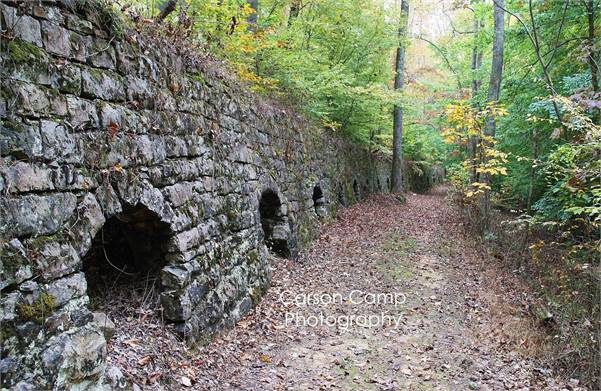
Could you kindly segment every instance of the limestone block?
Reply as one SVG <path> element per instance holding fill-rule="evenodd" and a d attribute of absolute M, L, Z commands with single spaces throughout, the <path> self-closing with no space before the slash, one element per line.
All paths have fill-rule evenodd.
<path fill-rule="evenodd" d="M 76 143 L 76 139 L 70 134 L 65 126 L 59 123 L 52 121 L 42 120 L 40 123 L 40 132 L 42 139 L 42 143 L 44 158 L 48 160 L 55 160 L 61 163 L 80 163 L 83 159 L 79 145 Z"/>
<path fill-rule="evenodd" d="M 122 77 L 115 73 L 107 70 L 100 70 L 88 67 L 82 67 L 82 96 L 89 98 L 98 98 L 110 101 L 121 101 L 125 100 L 125 89 Z"/>
<path fill-rule="evenodd" d="M 99 312 L 93 312 L 93 321 L 103 333 L 104 337 L 107 341 L 111 339 L 114 333 L 115 329 L 115 325 L 109 317 L 105 313 Z"/>
<path fill-rule="evenodd" d="M 72 384 L 99 373 L 103 370 L 106 356 L 106 341 L 101 331 L 92 324 L 91 325 L 81 328 L 71 333 L 62 334 L 57 338 L 50 341 L 47 346 L 40 354 L 41 361 L 40 363 L 46 374 L 54 374 L 66 384 L 55 385 L 59 388 L 63 388 L 70 384 Z"/>
<path fill-rule="evenodd" d="M 52 180 L 52 171 L 46 166 L 33 163 L 28 163 L 21 161 L 12 162 L 7 160 L 0 160 L 0 174 L 6 178 L 7 182 L 7 191 L 12 192 L 23 192 L 32 191 L 51 190 L 55 188 Z"/>
<path fill-rule="evenodd" d="M 71 33 L 68 30 L 53 22 L 47 21 L 42 21 L 42 31 L 44 46 L 47 52 L 55 54 L 64 57 L 68 57 L 71 51 L 71 46 L 69 38 Z"/>
<path fill-rule="evenodd" d="M 29 263 L 25 249 L 22 243 L 18 239 L 14 239 L 0 246 L 0 289 L 4 289 L 8 286 L 18 284 L 32 277 L 32 269 Z"/>
<path fill-rule="evenodd" d="M 59 8 L 46 5 L 43 6 L 39 5 L 34 5 L 32 9 L 33 16 L 44 19 L 52 21 L 58 24 L 62 24 L 64 22 L 64 18 L 61 13 Z"/>
<path fill-rule="evenodd" d="M 96 189 L 95 196 L 105 216 L 112 216 L 122 211 L 122 207 L 118 196 L 116 192 L 110 183 L 104 182 Z"/>
<path fill-rule="evenodd" d="M 4 20 L 3 29 L 10 28 L 16 37 L 40 47 L 42 46 L 41 24 L 35 19 L 27 15 L 18 15 L 16 8 L 6 6 L 2 5 L 2 15 Z"/>
<path fill-rule="evenodd" d="M 40 277 L 42 281 L 49 281 L 72 273 L 76 271 L 80 268 L 80 258 L 76 250 L 70 243 L 52 236 L 43 236 L 26 240 L 27 247 L 34 253 L 38 255 L 33 259 L 34 263 L 33 268 Z"/>
<path fill-rule="evenodd" d="M 161 271 L 161 282 L 162 286 L 168 289 L 180 289 L 189 284 L 191 276 L 192 271 L 192 267 L 186 264 L 181 265 L 176 265 L 168 266 L 164 267 Z"/>
<path fill-rule="evenodd" d="M 93 239 L 106 221 L 100 205 L 93 194 L 87 193 L 77 207 L 77 217 L 71 226 L 69 232 L 74 247 L 80 256 L 83 256 L 89 249 Z"/>
<path fill-rule="evenodd" d="M 17 237 L 27 235 L 37 235 L 52 234 L 59 230 L 67 219 L 73 214 L 76 204 L 76 195 L 59 193 L 45 196 L 31 195 L 13 198 L 4 197 L 0 198 L 0 234 L 10 237 Z"/>
<path fill-rule="evenodd" d="M 50 295 L 54 298 L 54 305 L 59 307 L 71 300 L 82 296 L 86 294 L 87 285 L 85 277 L 83 272 L 79 272 L 51 282 L 45 285 L 44 292 Z"/>
<path fill-rule="evenodd" d="M 9 94 L 15 98 L 15 104 L 9 108 L 14 109 L 16 113 L 25 115 L 36 118 L 46 114 L 50 109 L 50 102 L 46 91 L 42 88 L 34 84 L 19 82 L 8 83 L 5 79 L 3 87 L 6 87 Z"/>
<path fill-rule="evenodd" d="M 69 95 L 67 98 L 67 108 L 70 124 L 75 128 L 84 128 L 88 127 L 93 128 L 99 126 L 99 118 L 96 109 L 91 101 L 73 96 Z"/>
<path fill-rule="evenodd" d="M 192 314 L 193 309 L 188 296 L 177 291 L 173 290 L 174 291 L 165 291 L 161 293 L 161 302 L 166 318 L 173 321 L 183 321 L 188 319 Z"/>
<path fill-rule="evenodd" d="M 110 69 L 114 69 L 116 65 L 116 57 L 115 50 L 110 41 L 105 39 L 94 37 L 89 47 L 89 52 L 87 59 L 88 63 L 95 67 L 99 68 Z"/>
<path fill-rule="evenodd" d="M 171 202 L 172 206 L 177 208 L 187 202 L 192 198 L 193 194 L 193 183 L 187 182 L 183 182 L 174 185 L 165 187 L 163 191 L 167 199 Z"/>
<path fill-rule="evenodd" d="M 134 76 L 129 75 L 127 78 L 127 99 L 131 101 L 136 101 L 143 108 L 150 109 L 154 109 L 154 92 L 152 87 L 148 80 Z"/>

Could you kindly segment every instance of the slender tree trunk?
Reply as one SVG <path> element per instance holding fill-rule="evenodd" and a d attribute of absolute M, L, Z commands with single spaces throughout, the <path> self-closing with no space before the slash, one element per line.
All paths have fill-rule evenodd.
<path fill-rule="evenodd" d="M 473 27 L 474 35 L 474 45 L 472 51 L 471 68 L 473 72 L 472 85 L 472 97 L 475 97 L 481 85 L 481 80 L 475 74 L 481 67 L 482 62 L 483 54 L 479 49 L 477 43 L 477 36 L 482 26 L 481 22 L 478 20 L 476 15 L 474 15 Z"/>
<path fill-rule="evenodd" d="M 395 105 L 393 111 L 393 153 L 391 179 L 391 192 L 401 193 L 403 189 L 402 178 L 402 146 L 403 124 L 403 113 L 402 109 L 399 105 Z M 396 51 L 394 90 L 402 91 L 404 82 L 403 78 L 405 57 L 405 40 L 407 31 L 409 8 L 409 0 L 402 0 L 401 7 L 400 23 L 398 32 L 399 44 Z"/>
<path fill-rule="evenodd" d="M 257 27 L 258 13 L 259 4 L 259 0 L 246 0 L 249 5 L 254 11 L 252 12 L 247 16 L 248 30 L 255 31 Z"/>
<path fill-rule="evenodd" d="M 533 11 L 532 0 L 529 0 L 528 4 L 529 14 L 532 25 L 532 33 L 531 40 L 535 49 L 538 61 L 541 66 L 546 83 L 552 94 L 554 98 L 558 96 L 550 75 L 548 69 L 549 63 L 545 64 L 544 58 L 541 53 L 541 47 L 539 41 L 537 29 Z M 553 99 L 552 103 L 558 120 L 563 126 L 563 122 L 562 115 L 556 100 Z M 504 7 L 504 1 L 495 0 L 499 5 L 500 7 Z"/>
<path fill-rule="evenodd" d="M 543 72 L 544 79 L 548 87 L 552 94 L 553 98 L 558 97 L 552 80 L 548 71 L 548 67 L 551 63 L 546 63 L 541 53 L 541 49 L 538 38 L 538 34 L 533 11 L 532 0 L 528 1 L 529 16 L 532 24 L 532 33 L 530 30 L 526 22 L 517 14 L 508 10 L 504 6 L 504 1 L 492 0 L 496 7 L 501 8 L 501 9 L 517 19 L 519 23 L 523 26 L 534 48 L 538 63 L 539 63 Z M 565 130 L 565 127 L 559 107 L 555 99 L 551 102 L 558 120 Z M 566 0 L 566 4 L 568 4 L 570 0 Z"/>
<path fill-rule="evenodd" d="M 178 0 L 168 0 L 159 8 L 160 12 L 158 16 L 158 20 L 162 21 L 163 20 L 176 9 L 177 4 Z"/>
<path fill-rule="evenodd" d="M 474 14 L 473 28 L 474 34 L 474 44 L 472 50 L 471 66 L 472 72 L 471 94 L 474 106 L 479 106 L 476 100 L 476 96 L 480 88 L 481 82 L 476 74 L 477 71 L 481 68 L 482 54 L 477 45 L 477 36 L 479 32 L 481 23 Z M 468 146 L 468 157 L 471 163 L 470 172 L 470 182 L 476 182 L 478 179 L 476 169 L 476 158 L 478 141 L 478 136 L 474 135 L 469 137 Z"/>
<path fill-rule="evenodd" d="M 494 31 L 492 61 L 487 99 L 487 103 L 492 104 L 496 104 L 500 96 L 503 65 L 504 43 L 504 0 L 496 0 L 494 7 Z M 490 190 L 485 190 L 483 205 L 483 216 L 484 228 L 488 230 L 490 213 Z M 485 122 L 484 135 L 494 138 L 496 131 L 496 122 L 494 116 L 487 116 Z M 489 174 L 483 175 L 484 180 L 490 187 L 491 179 Z M 485 144 L 490 141 L 483 140 Z"/>
<path fill-rule="evenodd" d="M 285 29 L 288 25 L 289 27 L 290 16 L 291 6 L 288 2 L 287 4 L 285 4 L 282 10 L 282 16 L 280 24 L 280 29 Z"/>
<path fill-rule="evenodd" d="M 504 0 L 497 0 L 494 9 L 494 28 L 493 49 L 491 70 L 487 101 L 489 103 L 496 104 L 499 99 L 501 87 L 503 65 L 504 43 L 504 11 L 502 7 L 504 7 Z M 486 121 L 485 134 L 494 137 L 496 129 L 495 119 L 489 116 Z"/>
<path fill-rule="evenodd" d="M 532 205 L 533 194 L 534 190 L 534 184 L 536 176 L 536 161 L 538 158 L 538 133 L 535 127 L 531 132 L 532 156 L 532 163 L 530 168 L 529 183 L 527 201 L 527 207 L 528 213 L 530 213 Z"/>
<path fill-rule="evenodd" d="M 300 5 L 298 0 L 294 0 L 290 5 L 289 15 L 287 23 L 289 27 L 290 26 L 294 19 L 298 17 L 300 9 Z"/>
<path fill-rule="evenodd" d="M 586 5 L 588 18 L 588 27 L 589 51 L 588 58 L 591 74 L 591 82 L 593 91 L 596 93 L 600 91 L 599 82 L 599 66 L 598 61 L 601 61 L 594 49 L 596 41 L 595 22 L 595 0 L 588 0 Z M 593 121 L 598 124 L 601 124 L 601 109 L 593 109 Z"/>

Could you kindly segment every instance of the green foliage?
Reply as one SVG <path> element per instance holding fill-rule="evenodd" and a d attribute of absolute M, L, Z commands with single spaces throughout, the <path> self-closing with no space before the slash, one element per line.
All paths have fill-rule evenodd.
<path fill-rule="evenodd" d="M 598 264 L 601 216 L 601 99 L 600 86 L 592 86 L 591 62 L 599 64 L 601 57 L 601 42 L 599 38 L 601 5 L 600 1 L 584 2 L 506 0 L 505 7 L 523 20 L 527 28 L 515 17 L 506 14 L 503 79 L 500 102 L 507 110 L 507 115 L 497 120 L 494 149 L 509 156 L 505 165 L 507 173 L 491 180 L 491 199 L 506 210 L 518 211 L 521 216 L 510 221 L 524 228 L 524 238 L 516 241 L 517 236 L 511 235 L 510 244 L 519 247 L 514 257 L 519 263 L 518 270 L 525 272 L 534 289 L 549 303 L 557 303 L 555 310 L 562 328 L 554 340 L 559 353 L 557 358 L 572 376 L 578 372 L 583 382 L 598 390 L 592 373 L 598 373 L 599 353 L 591 332 L 598 325 L 599 301 L 599 269 L 591 266 Z M 470 7 L 456 9 L 451 16 L 455 27 L 463 32 L 473 30 L 473 19 L 479 19 L 484 23 L 477 34 L 452 33 L 437 39 L 463 86 L 471 86 L 472 79 L 482 83 L 478 91 L 457 91 L 465 97 L 470 96 L 469 104 L 476 113 L 485 106 L 490 65 L 491 42 L 492 12 L 484 10 L 490 2 L 464 0 Z M 473 115 L 462 117 L 448 116 L 455 146 L 446 157 L 448 177 L 462 189 L 471 180 L 469 168 L 459 163 L 468 157 L 468 144 L 465 135 L 474 124 Z M 588 3 L 595 7 L 594 31 L 598 34 L 589 42 Z M 483 52 L 482 69 L 471 71 L 472 50 Z M 535 30 L 546 73 L 544 72 L 528 34 Z"/>
<path fill-rule="evenodd" d="M 513 17 L 505 16 L 510 19 L 505 28 L 505 58 L 501 102 L 507 109 L 508 115 L 497 121 L 496 143 L 495 148 L 510 156 L 506 165 L 508 174 L 493 180 L 493 188 L 508 207 L 519 209 L 532 205 L 538 221 L 566 222 L 572 218 L 585 217 L 593 222 L 598 220 L 598 157 L 594 151 L 599 148 L 597 130 L 592 122 L 593 106 L 600 98 L 592 93 L 588 50 L 596 50 L 598 55 L 600 47 L 587 47 L 584 39 L 588 34 L 586 3 L 547 2 L 533 2 L 531 21 L 528 2 L 508 0 L 505 7 L 524 20 L 530 32 L 536 27 L 542 55 L 550 77 L 559 96 L 551 96 L 535 51 L 524 26 Z M 457 8 L 452 16 L 454 28 L 461 31 L 473 31 L 474 19 L 481 22 L 477 34 L 452 33 L 438 40 L 458 73 L 463 85 L 468 86 L 473 79 L 480 80 L 482 84 L 477 94 L 471 97 L 471 105 L 482 106 L 486 95 L 490 58 L 492 19 L 491 4 L 474 0 L 469 2 L 473 10 Z M 471 70 L 471 50 L 481 51 L 484 55 L 482 67 L 479 71 Z M 458 156 L 464 159 L 467 153 L 465 142 L 447 156 L 447 163 L 452 164 Z M 601 10 L 600 2 L 593 2 L 597 15 Z M 598 17 L 595 21 L 597 32 L 600 24 Z M 555 107 L 558 107 L 562 118 L 558 118 Z"/>
<path fill-rule="evenodd" d="M 547 189 L 533 207 L 544 221 L 556 221 L 565 222 L 573 218 L 581 218 L 597 228 L 601 223 L 601 184 L 599 180 L 599 174 L 601 170 L 601 161 L 598 155 L 601 148 L 601 140 L 597 138 L 580 144 L 563 144 L 550 154 L 544 168 L 543 174 L 548 185 Z"/>
<path fill-rule="evenodd" d="M 398 43 L 397 32 L 396 10 L 386 9 L 383 1 L 373 0 L 359 2 L 352 0 L 315 0 L 307 2 L 272 0 L 259 1 L 258 25 L 250 25 L 246 18 L 255 11 L 243 0 L 186 0 L 179 3 L 181 7 L 167 18 L 175 23 L 180 21 L 180 11 L 184 11 L 192 24 L 192 35 L 210 51 L 226 60 L 242 79 L 247 81 L 255 91 L 275 96 L 296 107 L 327 127 L 341 130 L 363 143 L 377 142 L 374 135 L 391 129 L 391 106 L 402 98 L 388 86 L 392 78 L 391 54 Z M 149 8 L 144 1 L 132 1 L 132 8 L 151 17 L 158 14 L 158 7 Z"/>
<path fill-rule="evenodd" d="M 392 103 L 399 102 L 400 97 L 388 88 L 387 84 L 392 78 L 389 60 L 391 51 L 396 44 L 395 24 L 387 22 L 384 7 L 376 1 L 358 2 L 350 0 L 321 0 L 311 2 L 295 17 L 282 15 L 281 20 L 276 20 L 276 26 L 286 22 L 287 28 L 283 30 L 272 27 L 273 32 L 265 37 L 269 44 L 260 49 L 255 58 L 255 72 L 261 77 L 267 77 L 277 80 L 278 87 L 294 98 L 307 113 L 334 128 L 341 128 L 359 140 L 367 142 L 371 135 L 391 127 L 390 111 Z M 262 9 L 269 9 L 268 3 Z"/>

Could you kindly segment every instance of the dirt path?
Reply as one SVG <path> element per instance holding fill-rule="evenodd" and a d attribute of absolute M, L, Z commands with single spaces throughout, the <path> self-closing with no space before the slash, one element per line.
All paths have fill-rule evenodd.
<path fill-rule="evenodd" d="M 427 195 L 408 194 L 406 203 L 402 205 L 391 196 L 376 196 L 341 212 L 336 221 L 324 227 L 322 235 L 302 258 L 301 263 L 277 259 L 271 288 L 257 308 L 234 328 L 193 354 L 195 358 L 190 371 L 193 388 L 220 390 L 542 390 L 579 389 L 553 377 L 552 372 L 529 356 L 526 348 L 535 338 L 535 331 L 521 309 L 511 305 L 509 298 L 518 293 L 513 280 L 492 266 L 495 261 L 480 255 L 472 239 L 466 237 L 458 214 L 445 199 L 444 189 L 440 188 Z M 302 301 L 308 298 L 319 302 L 303 305 Z M 379 304 L 366 303 L 378 295 Z M 324 294 L 316 298 L 308 294 Z"/>

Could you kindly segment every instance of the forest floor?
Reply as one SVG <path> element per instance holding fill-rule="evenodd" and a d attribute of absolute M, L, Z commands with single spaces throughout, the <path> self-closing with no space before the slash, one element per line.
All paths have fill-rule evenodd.
<path fill-rule="evenodd" d="M 446 189 L 441 187 L 423 195 L 409 194 L 403 205 L 391 195 L 372 196 L 358 204 L 342 210 L 334 221 L 323 226 L 321 235 L 299 261 L 275 259 L 272 285 L 258 306 L 232 329 L 221 334 L 205 346 L 192 350 L 165 340 L 148 350 L 141 341 L 149 338 L 148 329 L 142 326 L 136 357 L 123 358 L 133 353 L 125 338 L 117 335 L 108 360 L 120 366 L 127 378 L 149 388 L 182 389 L 247 390 L 584 390 L 575 379 L 561 380 L 535 356 L 538 346 L 546 337 L 544 329 L 533 321 L 522 303 L 528 289 L 498 264 L 498 260 L 485 254 L 463 226 L 459 211 L 445 199 Z M 306 298 L 314 301 L 304 305 Z"/>

